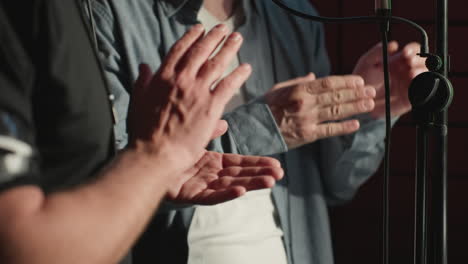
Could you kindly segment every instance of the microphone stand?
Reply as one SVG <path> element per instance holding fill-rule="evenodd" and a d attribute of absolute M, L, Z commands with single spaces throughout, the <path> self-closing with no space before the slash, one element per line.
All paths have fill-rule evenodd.
<path fill-rule="evenodd" d="M 449 68 L 448 49 L 448 25 L 447 0 L 436 0 L 437 8 L 436 20 L 437 30 L 436 54 L 429 53 L 427 34 L 420 26 L 411 21 L 400 17 L 390 16 L 335 18 L 313 16 L 291 8 L 279 0 L 271 0 L 277 5 L 291 14 L 307 19 L 327 23 L 341 23 L 345 22 L 374 23 L 379 22 L 383 25 L 390 20 L 392 22 L 402 22 L 410 25 L 419 30 L 422 36 L 420 57 L 427 57 L 426 65 L 430 72 L 419 74 L 412 82 L 409 88 L 409 98 L 412 105 L 412 114 L 417 127 L 417 151 L 415 204 L 414 264 L 427 264 L 428 241 L 427 232 L 428 227 L 427 192 L 428 188 L 427 171 L 427 154 L 429 137 L 434 138 L 434 161 L 432 168 L 433 173 L 432 186 L 432 219 L 431 226 L 433 230 L 431 240 L 432 258 L 434 264 L 447 264 L 447 151 L 448 129 L 448 108 L 453 98 L 453 89 L 448 77 Z M 383 263 L 388 263 L 388 245 L 385 240 L 388 236 L 384 235 Z M 384 222 L 384 234 L 388 229 L 388 215 L 386 212 Z M 385 195 L 385 207 L 388 208 L 388 196 Z M 384 190 L 388 188 L 388 177 L 386 180 Z M 388 82 L 385 87 L 389 87 Z M 381 31 L 385 32 L 386 28 Z"/>
<path fill-rule="evenodd" d="M 437 28 L 436 55 L 426 54 L 428 58 L 426 64 L 430 72 L 424 73 L 416 77 L 410 86 L 409 97 L 413 107 L 412 115 L 417 127 L 417 138 L 416 189 L 415 194 L 416 198 L 414 260 L 414 264 L 427 264 L 428 258 L 428 239 L 432 242 L 430 249 L 432 253 L 431 258 L 434 264 L 447 264 L 447 152 L 448 130 L 448 109 L 453 97 L 453 89 L 448 77 L 449 68 L 448 51 L 448 25 L 447 0 L 437 0 L 436 19 Z M 432 194 L 431 201 L 432 209 L 431 222 L 428 224 L 427 195 L 429 184 L 427 172 L 427 154 L 429 138 L 433 139 L 434 151 L 432 169 Z M 428 225 L 430 223 L 432 237 L 427 238 Z"/>
<path fill-rule="evenodd" d="M 434 186 L 433 192 L 434 196 L 433 200 L 434 208 L 434 257 L 435 263 L 446 264 L 448 260 L 447 251 L 447 176 L 448 171 L 447 166 L 448 138 L 447 130 L 448 126 L 448 110 L 446 108 L 436 116 L 436 121 L 445 128 L 441 130 L 436 142 L 435 174 L 433 187 Z M 442 59 L 442 67 L 438 72 L 448 79 L 449 68 L 448 45 L 448 0 L 438 0 L 437 5 L 437 43 L 436 47 L 438 56 Z M 451 94 L 447 96 L 453 97 L 453 89 L 450 90 Z"/>

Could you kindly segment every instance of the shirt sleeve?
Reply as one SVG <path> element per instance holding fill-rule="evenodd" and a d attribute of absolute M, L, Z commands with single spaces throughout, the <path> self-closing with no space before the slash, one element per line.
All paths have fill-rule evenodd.
<path fill-rule="evenodd" d="M 34 132 L 32 122 L 32 115 L 30 97 L 32 90 L 32 81 L 34 77 L 33 67 L 26 52 L 25 52 L 21 43 L 2 8 L 0 8 L 0 117 L 0 191 L 9 189 L 15 186 L 29 184 L 40 185 L 37 176 L 37 164 L 34 153 Z"/>
<path fill-rule="evenodd" d="M 383 158 L 385 149 L 384 141 L 385 137 L 385 120 L 375 120 L 368 115 L 361 115 L 358 119 L 360 120 L 361 126 L 360 130 L 354 134 L 322 140 L 321 145 L 321 175 L 324 185 L 326 197 L 330 205 L 340 204 L 349 200 L 355 195 L 361 185 L 373 175 L 379 167 Z M 396 123 L 397 119 L 392 119 L 392 126 Z"/>
<path fill-rule="evenodd" d="M 269 107 L 262 97 L 238 107 L 233 111 L 225 114 L 223 117 L 229 124 L 229 128 L 227 133 L 219 138 L 212 141 L 209 146 L 211 150 L 219 152 L 234 153 L 246 155 L 271 155 L 286 152 L 288 149 Z"/>

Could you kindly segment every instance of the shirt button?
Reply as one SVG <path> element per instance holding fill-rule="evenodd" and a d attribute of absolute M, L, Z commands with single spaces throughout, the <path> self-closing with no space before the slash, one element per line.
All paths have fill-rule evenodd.
<path fill-rule="evenodd" d="M 111 94 L 109 96 L 109 100 L 112 101 L 116 100 L 115 99 L 115 95 Z"/>

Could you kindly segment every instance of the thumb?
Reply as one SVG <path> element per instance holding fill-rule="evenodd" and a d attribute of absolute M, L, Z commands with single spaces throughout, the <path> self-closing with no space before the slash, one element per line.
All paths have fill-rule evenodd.
<path fill-rule="evenodd" d="M 314 73 L 309 73 L 308 75 L 300 77 L 283 82 L 277 84 L 269 91 L 272 91 L 296 85 L 303 83 L 311 82 L 317 79 Z"/>
<path fill-rule="evenodd" d="M 152 73 L 150 67 L 146 64 L 140 64 L 139 69 L 139 75 L 136 81 L 135 81 L 131 97 L 130 98 L 130 103 L 128 109 L 128 115 L 127 124 L 129 127 L 129 140 L 132 141 L 136 133 L 137 127 L 137 114 L 136 116 L 137 110 L 138 101 L 139 103 L 143 97 L 145 89 L 152 77 Z"/>
<path fill-rule="evenodd" d="M 138 92 L 144 90 L 144 89 L 148 84 L 150 81 L 152 77 L 152 72 L 148 64 L 140 64 L 139 67 L 139 75 L 135 83 L 134 88 L 135 92 Z"/>
<path fill-rule="evenodd" d="M 219 120 L 212 134 L 211 139 L 212 140 L 217 138 L 221 136 L 227 132 L 228 128 L 228 123 L 224 120 Z"/>

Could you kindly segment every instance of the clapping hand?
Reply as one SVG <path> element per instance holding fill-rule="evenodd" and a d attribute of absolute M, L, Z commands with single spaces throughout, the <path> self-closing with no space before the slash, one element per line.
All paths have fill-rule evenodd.
<path fill-rule="evenodd" d="M 392 117 L 398 116 L 407 113 L 411 108 L 408 96 L 408 89 L 413 78 L 423 72 L 427 71 L 425 64 L 425 59 L 417 55 L 420 51 L 420 46 L 417 42 L 408 44 L 400 50 L 396 41 L 391 41 L 388 46 L 389 60 L 389 66 L 391 82 L 391 110 Z M 355 67 L 353 73 L 360 76 L 364 79 L 366 84 L 375 87 L 377 94 L 375 100 L 376 106 L 371 115 L 375 118 L 383 118 L 385 114 L 385 93 L 383 69 L 382 44 L 377 44 L 361 57 Z"/>

